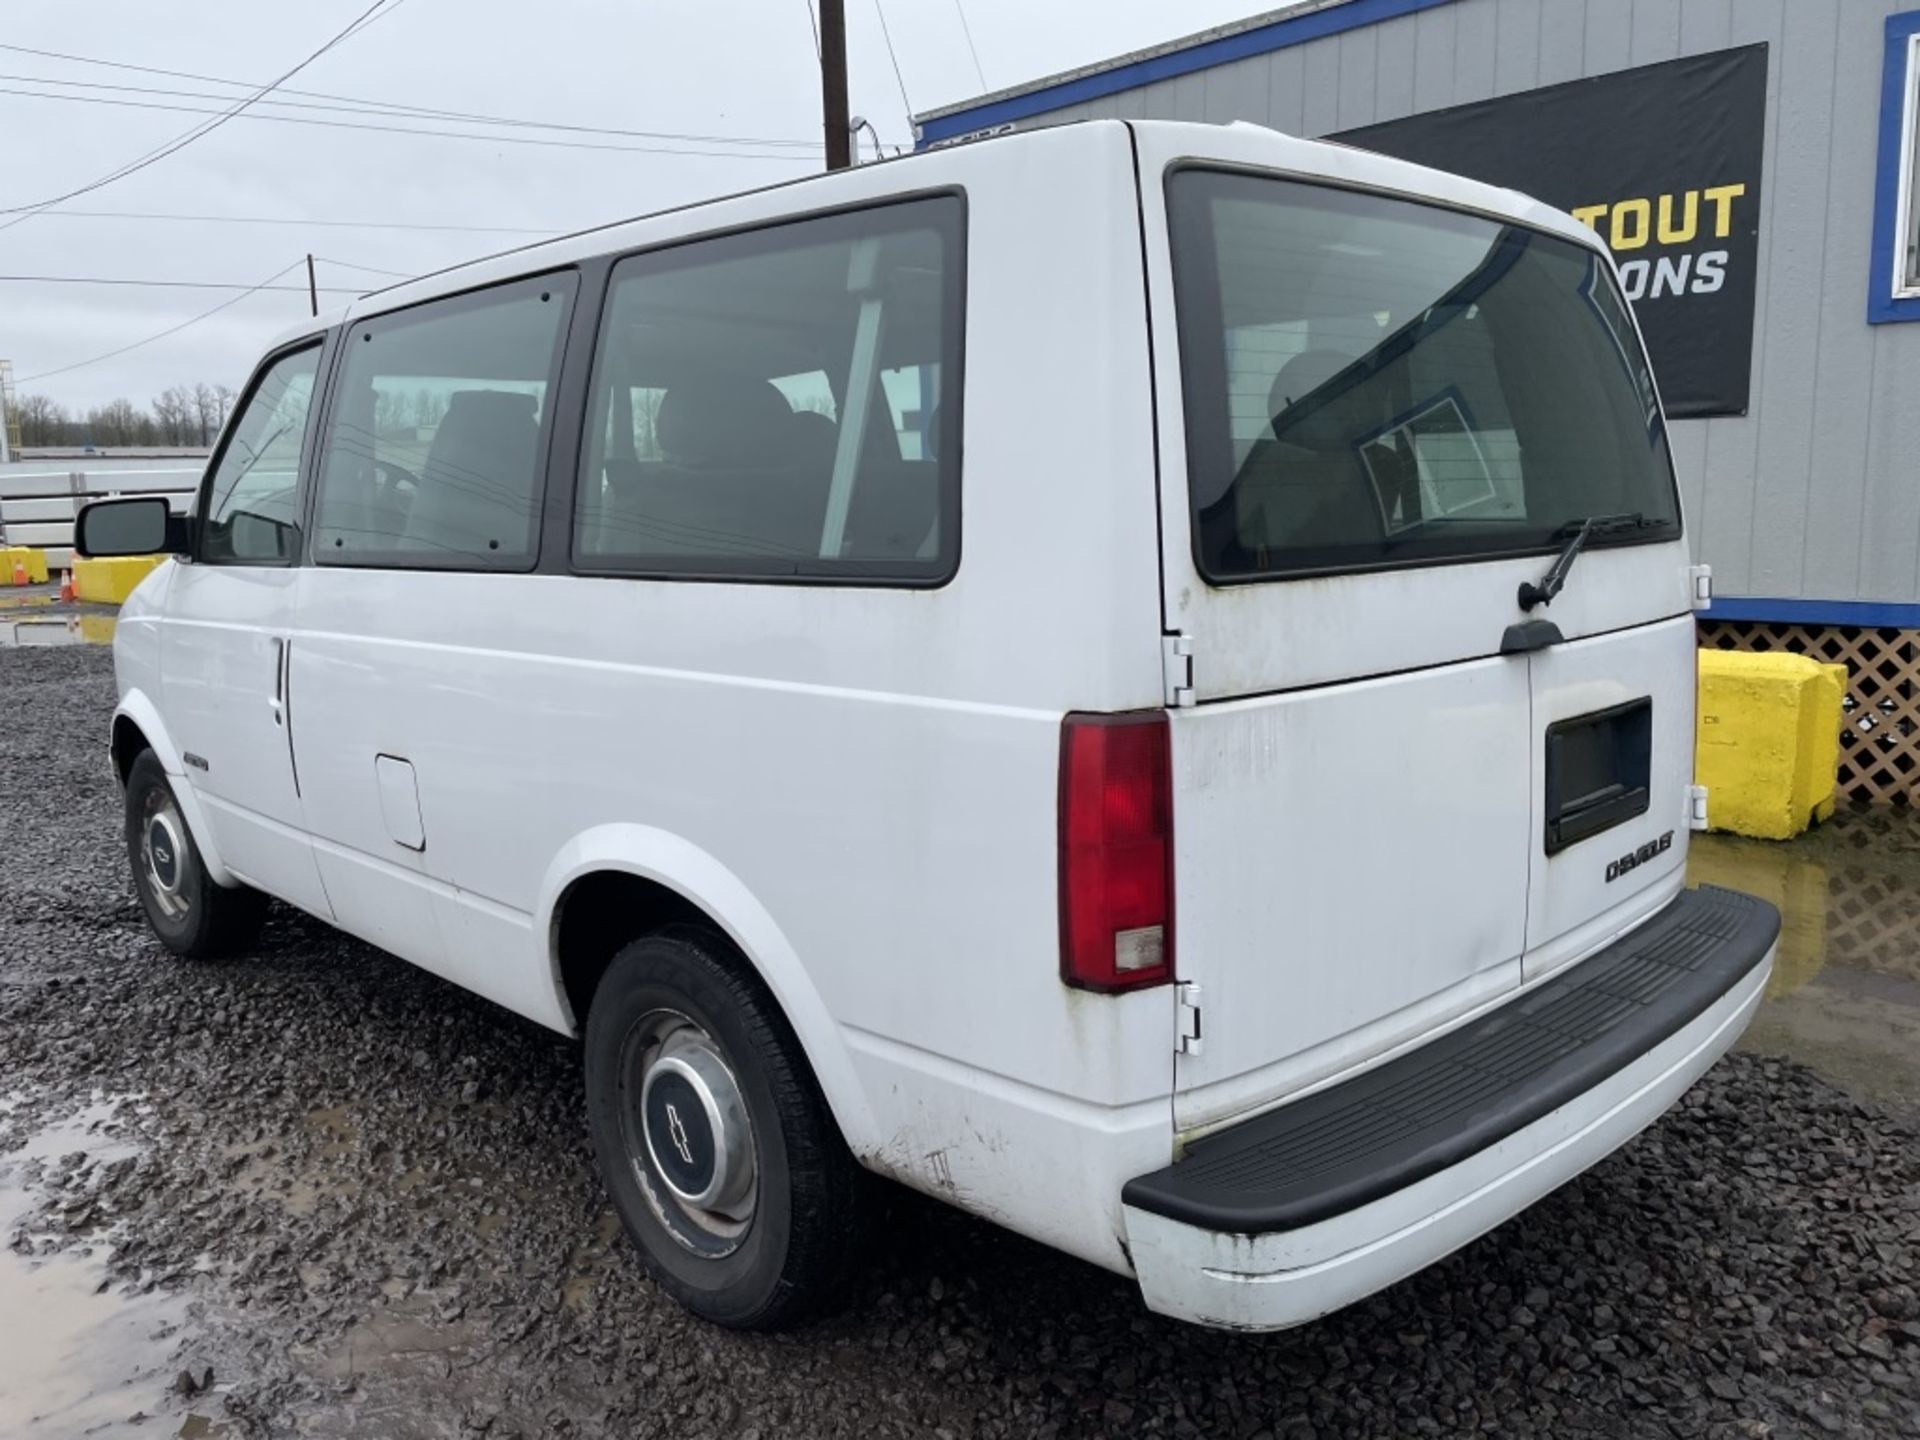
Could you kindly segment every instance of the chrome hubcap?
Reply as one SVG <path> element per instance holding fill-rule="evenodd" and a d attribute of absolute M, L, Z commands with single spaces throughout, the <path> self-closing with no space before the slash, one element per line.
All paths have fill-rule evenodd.
<path fill-rule="evenodd" d="M 190 861 L 184 824 L 171 797 L 158 787 L 149 791 L 143 800 L 140 830 L 140 853 L 147 888 L 156 906 L 167 919 L 176 920 L 186 916 L 190 907 L 187 885 Z"/>
<path fill-rule="evenodd" d="M 715 1259 L 730 1253 L 742 1242 L 752 1221 L 757 1197 L 757 1152 L 749 1114 L 734 1075 L 711 1036 L 685 1015 L 662 1009 L 645 1015 L 629 1034 L 623 1054 L 624 1100 L 622 1122 L 628 1158 L 651 1209 L 677 1242 L 694 1254 Z"/>

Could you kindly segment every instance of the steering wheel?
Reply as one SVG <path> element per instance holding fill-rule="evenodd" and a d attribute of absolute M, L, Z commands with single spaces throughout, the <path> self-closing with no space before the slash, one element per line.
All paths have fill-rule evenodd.
<path fill-rule="evenodd" d="M 395 492 L 402 486 L 417 493 L 419 484 L 418 478 L 414 473 L 391 461 L 376 458 L 372 461 L 380 490 L 384 497 L 398 498 Z"/>

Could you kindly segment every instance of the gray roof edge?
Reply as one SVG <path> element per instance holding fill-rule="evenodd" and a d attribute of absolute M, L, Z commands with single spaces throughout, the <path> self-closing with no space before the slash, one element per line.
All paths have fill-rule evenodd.
<path fill-rule="evenodd" d="M 1108 72 L 1311 13 L 1347 4 L 1350 0 L 1296 0 L 1260 14 L 1117 56 L 913 114 L 910 118 L 913 126 L 1044 90 L 1076 80 Z"/>

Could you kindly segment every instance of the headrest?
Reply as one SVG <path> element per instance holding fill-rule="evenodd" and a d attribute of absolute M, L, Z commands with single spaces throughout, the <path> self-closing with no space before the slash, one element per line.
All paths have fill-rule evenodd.
<path fill-rule="evenodd" d="M 781 463 L 788 458 L 795 436 L 793 412 L 786 398 L 770 381 L 738 376 L 708 376 L 681 382 L 669 388 L 661 400 L 656 423 L 659 446 L 666 458 L 679 464 L 702 466 L 755 466 Z"/>
<path fill-rule="evenodd" d="M 527 393 L 493 390 L 462 390 L 454 393 L 436 431 L 435 449 L 454 442 L 487 445 L 506 442 L 523 445 L 528 435 L 537 432 L 536 415 L 537 397 Z"/>
<path fill-rule="evenodd" d="M 1377 406 L 1368 394 L 1372 377 L 1362 372 L 1349 376 L 1336 393 L 1324 389 L 1330 379 L 1354 364 L 1354 358 L 1335 349 L 1305 349 L 1284 364 L 1267 393 L 1267 409 L 1277 440 L 1318 449 L 1339 449 L 1351 445 L 1374 427 L 1369 423 Z"/>

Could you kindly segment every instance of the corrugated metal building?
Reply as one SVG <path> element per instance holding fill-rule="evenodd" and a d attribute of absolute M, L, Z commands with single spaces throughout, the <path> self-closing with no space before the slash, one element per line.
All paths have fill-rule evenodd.
<path fill-rule="evenodd" d="M 1745 46 L 1766 46 L 1750 360 L 1744 412 L 1673 420 L 1671 438 L 1697 554 L 1713 567 L 1719 644 L 1793 643 L 1870 667 L 1894 646 L 1903 678 L 1885 693 L 1855 691 L 1857 740 L 1879 727 L 1870 750 L 1902 757 L 1872 798 L 1920 798 L 1920 635 L 1920 602 L 1920 324 L 1920 268 L 1916 268 L 1913 140 L 1920 12 L 1911 0 L 1313 0 L 1173 43 L 916 116 L 921 146 L 1092 117 L 1246 121 L 1319 137 Z"/>

